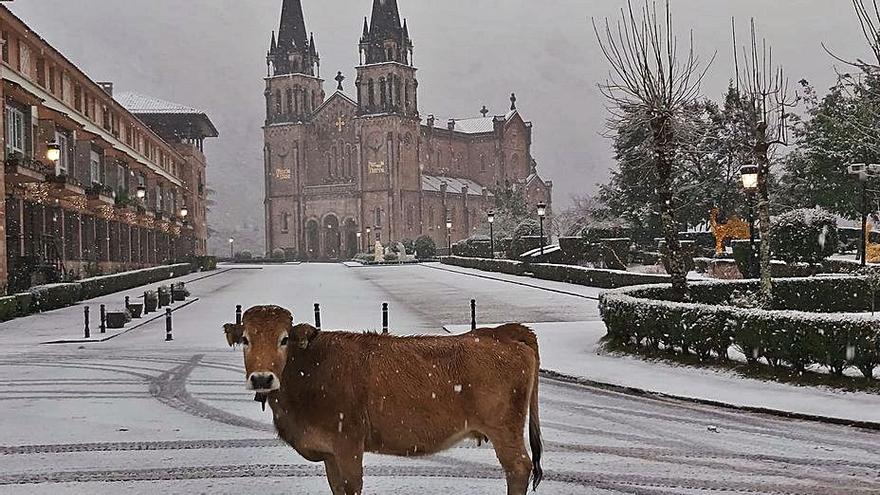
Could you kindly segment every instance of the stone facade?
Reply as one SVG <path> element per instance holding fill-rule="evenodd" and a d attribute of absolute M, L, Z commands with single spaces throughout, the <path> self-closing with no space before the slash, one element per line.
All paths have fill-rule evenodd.
<path fill-rule="evenodd" d="M 411 64 L 413 48 L 406 21 L 401 22 L 396 0 L 374 0 L 371 23 L 365 19 L 353 98 L 345 93 L 343 73 L 336 74 L 336 91 L 326 98 L 320 72 L 320 60 L 313 36 L 307 40 L 301 0 L 284 0 L 278 38 L 273 32 L 267 60 L 265 145 L 264 149 L 267 252 L 311 259 L 345 259 L 378 240 L 384 243 L 430 235 L 440 247 L 468 237 L 483 224 L 494 203 L 492 188 L 502 185 L 525 188 L 525 196 L 530 203 L 551 202 L 552 184 L 540 178 L 532 152 L 532 124 L 524 120 L 516 108 L 516 95 L 511 95 L 511 109 L 503 115 L 490 116 L 484 106 L 480 117 L 442 121 L 430 115 L 423 119 L 419 113 L 417 69 Z"/>

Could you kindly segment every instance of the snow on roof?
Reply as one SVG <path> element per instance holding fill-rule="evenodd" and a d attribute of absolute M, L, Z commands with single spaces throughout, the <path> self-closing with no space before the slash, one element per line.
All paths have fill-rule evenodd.
<path fill-rule="evenodd" d="M 439 118 L 435 118 L 434 123 L 434 128 L 439 129 L 448 130 L 448 124 L 449 120 L 453 120 L 455 123 L 454 131 L 466 134 L 477 134 L 490 132 L 494 131 L 494 122 L 496 117 L 475 117 L 477 118 L 458 119 L 450 119 L 444 120 Z M 509 121 L 517 112 L 515 109 L 502 116 L 505 122 Z M 422 124 L 427 125 L 427 119 L 425 119 Z"/>
<path fill-rule="evenodd" d="M 430 192 L 441 192 L 441 184 L 446 183 L 448 193 L 453 194 L 460 194 L 465 186 L 468 188 L 468 195 L 482 196 L 484 187 L 478 183 L 469 179 L 440 176 L 422 175 L 422 190 Z M 492 193 L 487 188 L 487 192 L 491 197 Z"/>
<path fill-rule="evenodd" d="M 125 108 L 134 114 L 205 114 L 205 112 L 194 108 L 153 97 L 133 92 L 125 92 L 114 95 L 114 99 Z"/>

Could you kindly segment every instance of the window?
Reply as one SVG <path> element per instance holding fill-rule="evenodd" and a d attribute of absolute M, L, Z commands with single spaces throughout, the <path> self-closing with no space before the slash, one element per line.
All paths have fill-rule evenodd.
<path fill-rule="evenodd" d="M 275 110 L 276 116 L 281 114 L 282 112 L 282 95 L 280 89 L 275 91 Z"/>
<path fill-rule="evenodd" d="M 381 227 L 382 223 L 382 221 L 381 208 L 377 207 L 375 209 L 375 223 L 376 227 Z"/>
<path fill-rule="evenodd" d="M 70 161 L 69 152 L 69 141 L 67 133 L 56 131 L 55 134 L 55 142 L 59 145 L 60 151 L 60 156 L 56 166 L 56 175 L 69 175 L 69 165 Z"/>
<path fill-rule="evenodd" d="M 287 113 L 290 115 L 294 114 L 293 113 L 293 93 L 292 89 L 288 88 L 286 91 L 286 95 Z"/>
<path fill-rule="evenodd" d="M 432 228 L 436 226 L 435 221 L 435 211 L 434 207 L 430 207 L 429 210 L 429 228 Z"/>
<path fill-rule="evenodd" d="M 380 104 L 383 110 L 385 109 L 387 104 L 386 86 L 386 81 L 383 77 L 380 81 Z"/>
<path fill-rule="evenodd" d="M 54 66 L 50 66 L 48 73 L 48 88 L 51 93 L 55 95 L 56 89 L 56 71 Z"/>
<path fill-rule="evenodd" d="M 283 212 L 281 216 L 281 232 L 284 233 L 288 233 L 289 231 L 289 220 L 290 214 L 286 212 Z"/>
<path fill-rule="evenodd" d="M 45 87 L 47 86 L 46 79 L 46 73 L 45 60 L 42 58 L 37 58 L 36 63 L 36 72 L 37 82 L 40 86 Z"/>
<path fill-rule="evenodd" d="M 101 168 L 102 160 L 101 154 L 94 150 L 90 150 L 90 182 L 93 184 L 102 184 Z"/>
<path fill-rule="evenodd" d="M 368 80 L 368 105 L 369 107 L 373 107 L 375 103 L 375 84 L 373 79 Z"/>
<path fill-rule="evenodd" d="M 126 167 L 122 164 L 117 164 L 117 178 L 116 189 L 118 193 L 127 193 L 127 175 L 128 173 Z"/>
<path fill-rule="evenodd" d="M 82 103 L 83 105 L 82 98 L 82 92 L 81 88 L 78 84 L 74 86 L 74 106 L 78 112 L 83 112 Z"/>
<path fill-rule="evenodd" d="M 156 200 L 155 207 L 157 212 L 161 212 L 163 209 L 163 188 L 161 184 L 158 184 L 156 188 L 155 198 Z"/>
<path fill-rule="evenodd" d="M 0 38 L 1 36 L 3 41 L 2 52 L 2 61 L 8 63 L 9 63 L 9 45 L 11 41 L 9 38 L 8 32 L 4 31 L 0 34 Z"/>
<path fill-rule="evenodd" d="M 17 108 L 6 105 L 6 132 L 7 152 L 11 151 L 24 154 L 25 142 L 25 121 L 23 112 Z"/>

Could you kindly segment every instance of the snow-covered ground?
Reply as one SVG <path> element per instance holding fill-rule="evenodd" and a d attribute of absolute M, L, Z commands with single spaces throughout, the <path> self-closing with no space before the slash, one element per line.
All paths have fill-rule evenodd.
<path fill-rule="evenodd" d="M 510 321 L 536 322 L 546 365 L 574 374 L 582 372 L 598 331 L 585 331 L 598 320 L 595 289 L 527 279 L 492 279 L 430 266 L 372 267 L 308 264 L 226 271 L 207 278 L 188 277 L 195 302 L 174 312 L 174 342 L 164 342 L 164 321 L 158 319 L 105 342 L 43 345 L 45 341 L 81 338 L 82 305 L 0 324 L 0 494 L 86 494 L 215 493 L 304 494 L 328 493 L 321 466 L 310 464 L 276 441 L 268 412 L 263 412 L 244 389 L 240 352 L 226 347 L 220 325 L 233 319 L 235 304 L 278 303 L 293 309 L 299 320 L 312 321 L 312 303 L 321 302 L 325 328 L 374 329 L 381 325 L 381 302 L 391 303 L 391 328 L 397 333 L 443 333 L 443 327 L 468 324 L 470 298 L 477 299 L 480 322 Z M 876 432 L 713 408 L 680 401 L 633 396 L 593 387 L 543 380 L 540 391 L 546 478 L 538 493 L 555 494 L 757 493 L 838 494 L 877 494 L 880 453 Z M 367 456 L 365 493 L 491 494 L 504 493 L 502 474 L 490 448 L 466 443 L 440 455 L 416 459 Z M 614 362 L 620 363 L 619 374 L 635 373 L 637 361 L 606 356 L 607 364 L 585 367 L 588 379 L 614 374 Z M 120 304 L 125 293 L 86 303 L 96 311 L 97 304 Z"/>

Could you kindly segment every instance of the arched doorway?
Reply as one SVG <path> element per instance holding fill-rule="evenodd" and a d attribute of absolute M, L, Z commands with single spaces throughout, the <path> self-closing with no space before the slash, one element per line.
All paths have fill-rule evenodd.
<path fill-rule="evenodd" d="M 353 219 L 349 218 L 343 222 L 343 254 L 345 258 L 350 259 L 354 257 L 358 253 L 361 248 L 358 244 L 357 234 L 358 230 L 356 222 Z"/>
<path fill-rule="evenodd" d="M 335 215 L 331 214 L 325 217 L 323 222 L 324 234 L 324 242 L 322 252 L 322 258 L 332 260 L 338 260 L 340 256 L 341 244 L 341 238 L 339 220 Z"/>
<path fill-rule="evenodd" d="M 317 220 L 313 219 L 306 222 L 306 247 L 305 245 L 306 253 L 306 259 L 311 260 L 317 259 L 320 255 L 319 246 L 319 225 Z"/>

